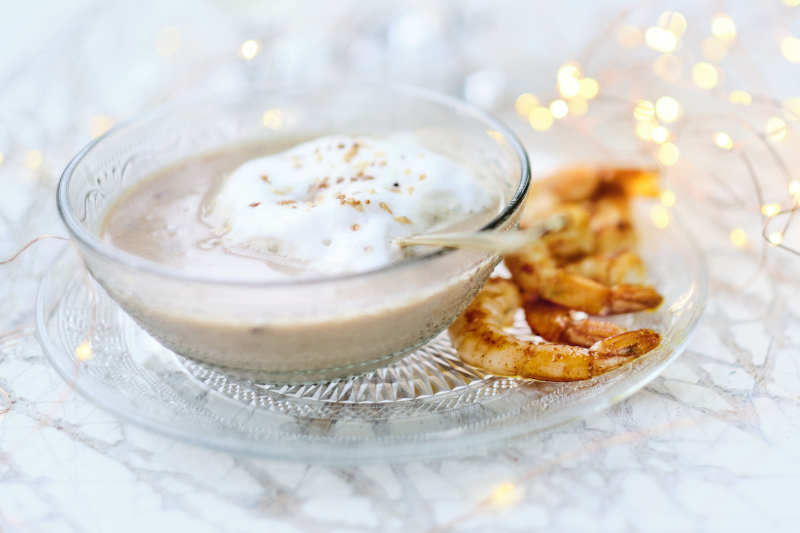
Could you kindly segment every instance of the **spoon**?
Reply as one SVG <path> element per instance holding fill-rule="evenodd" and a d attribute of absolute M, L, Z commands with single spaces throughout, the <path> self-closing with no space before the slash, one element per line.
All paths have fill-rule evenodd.
<path fill-rule="evenodd" d="M 505 253 L 512 252 L 525 248 L 549 232 L 563 229 L 567 222 L 566 217 L 562 215 L 554 215 L 525 230 L 502 233 L 476 232 L 424 234 L 398 238 L 394 241 L 401 247 L 420 245 L 436 246 Z"/>

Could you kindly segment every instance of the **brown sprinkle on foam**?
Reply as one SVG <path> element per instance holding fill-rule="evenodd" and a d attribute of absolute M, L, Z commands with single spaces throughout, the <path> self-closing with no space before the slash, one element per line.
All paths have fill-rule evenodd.
<path fill-rule="evenodd" d="M 393 214 L 392 210 L 391 210 L 385 202 L 380 202 L 379 206 L 383 209 L 387 211 L 389 214 Z"/>
<path fill-rule="evenodd" d="M 359 147 L 358 143 L 354 143 L 352 147 L 344 154 L 343 158 L 344 162 L 349 163 L 352 159 L 357 154 Z"/>
<path fill-rule="evenodd" d="M 284 200 L 277 202 L 277 205 L 289 205 L 297 203 L 296 200 L 292 199 L 288 199 L 290 200 Z"/>
<path fill-rule="evenodd" d="M 249 207 L 253 208 L 256 207 L 262 203 L 260 202 L 257 202 L 249 204 Z"/>
<path fill-rule="evenodd" d="M 271 192 L 277 195 L 285 195 L 292 190 L 291 186 L 280 189 L 271 189 Z"/>
<path fill-rule="evenodd" d="M 372 202 L 368 199 L 366 199 L 365 202 L 365 204 L 369 205 Z"/>
<path fill-rule="evenodd" d="M 261 180 L 267 183 L 271 183 L 267 175 L 265 174 L 264 174 L 260 176 Z"/>
<path fill-rule="evenodd" d="M 362 228 L 361 227 L 359 224 L 354 224 L 350 226 L 350 229 L 353 231 L 357 231 Z"/>
<path fill-rule="evenodd" d="M 426 174 L 421 174 L 419 178 L 420 181 L 422 181 L 426 179 Z"/>
<path fill-rule="evenodd" d="M 403 216 L 397 216 L 399 217 L 394 217 L 394 220 L 401 224 L 412 224 L 412 223 L 407 217 Z"/>
<path fill-rule="evenodd" d="M 413 194 L 414 188 L 413 186 L 407 186 L 406 189 L 408 190 L 409 194 Z"/>
<path fill-rule="evenodd" d="M 342 203 L 346 203 L 350 205 L 360 212 L 364 210 L 364 208 L 361 201 L 354 198 L 348 198 L 350 199 L 343 200 Z"/>
<path fill-rule="evenodd" d="M 337 184 L 339 184 L 345 181 L 345 178 L 343 177 L 338 177 L 336 181 Z"/>

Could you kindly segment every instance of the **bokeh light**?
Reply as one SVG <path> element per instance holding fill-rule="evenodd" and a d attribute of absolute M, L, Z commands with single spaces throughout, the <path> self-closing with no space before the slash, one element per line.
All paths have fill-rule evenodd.
<path fill-rule="evenodd" d="M 730 136 L 724 132 L 720 132 L 716 134 L 715 139 L 717 146 L 726 150 L 730 150 L 733 146 L 733 142 Z"/>
<path fill-rule="evenodd" d="M 80 361 L 85 361 L 90 360 L 93 356 L 93 351 L 88 341 L 85 341 L 76 347 L 75 352 L 76 358 Z"/>
<path fill-rule="evenodd" d="M 530 93 L 524 93 L 517 98 L 515 102 L 515 107 L 518 114 L 527 119 L 532 111 L 540 105 L 537 97 Z"/>
<path fill-rule="evenodd" d="M 800 63 L 800 39 L 790 36 L 782 39 L 780 47 L 783 55 L 788 61 L 795 63 Z"/>
<path fill-rule="evenodd" d="M 238 50 L 238 54 L 241 58 L 249 60 L 255 57 L 259 53 L 261 46 L 259 42 L 255 40 L 247 40 L 240 46 Z"/>
<path fill-rule="evenodd" d="M 656 205 L 651 208 L 650 212 L 650 216 L 655 226 L 660 229 L 666 228 L 670 222 L 670 218 L 669 211 L 664 207 L 660 205 Z"/>
<path fill-rule="evenodd" d="M 579 68 L 575 65 L 572 64 L 568 64 L 561 67 L 558 72 L 557 78 L 560 83 L 569 78 L 578 79 L 581 75 Z"/>
<path fill-rule="evenodd" d="M 262 119 L 262 123 L 265 128 L 272 129 L 277 129 L 281 126 L 283 118 L 282 110 L 277 108 L 271 109 L 265 112 Z"/>
<path fill-rule="evenodd" d="M 588 111 L 588 105 L 587 101 L 579 97 L 569 100 L 568 104 L 569 112 L 572 116 L 579 117 L 584 116 Z"/>
<path fill-rule="evenodd" d="M 650 120 L 654 118 L 655 114 L 655 107 L 653 103 L 649 101 L 645 100 L 640 100 L 636 102 L 634 109 L 634 117 L 638 120 Z"/>
<path fill-rule="evenodd" d="M 692 69 L 692 77 L 695 83 L 700 87 L 704 89 L 709 89 L 715 87 L 719 78 L 716 70 L 712 64 L 701 62 L 694 65 Z"/>
<path fill-rule="evenodd" d="M 580 82 L 576 78 L 572 77 L 566 77 L 561 81 L 559 83 L 559 91 L 561 95 L 567 98 L 571 98 L 577 96 L 581 89 Z"/>
<path fill-rule="evenodd" d="M 765 216 L 772 217 L 780 213 L 781 209 L 780 204 L 776 203 L 772 203 L 770 204 L 766 204 L 761 207 L 761 213 Z"/>
<path fill-rule="evenodd" d="M 658 144 L 662 144 L 669 139 L 669 131 L 662 126 L 658 126 L 652 129 L 652 140 Z"/>
<path fill-rule="evenodd" d="M 660 198 L 663 205 L 667 207 L 671 207 L 675 204 L 676 200 L 675 194 L 671 191 L 666 189 L 661 192 Z"/>
<path fill-rule="evenodd" d="M 640 121 L 636 127 L 636 133 L 639 138 L 643 140 L 651 140 L 653 137 L 653 132 L 655 127 L 656 127 L 654 123 L 650 121 Z"/>
<path fill-rule="evenodd" d="M 667 96 L 658 99 L 655 106 L 656 114 L 660 120 L 670 123 L 675 121 L 681 116 L 681 107 L 678 101 L 671 97 Z"/>
<path fill-rule="evenodd" d="M 579 93 L 580 98 L 587 100 L 594 98 L 598 94 L 599 90 L 599 86 L 598 82 L 594 79 L 590 78 L 585 78 L 580 80 L 579 85 L 580 86 Z"/>
<path fill-rule="evenodd" d="M 722 42 L 716 38 L 711 37 L 704 40 L 702 44 L 702 51 L 703 55 L 708 61 L 717 62 L 721 61 L 728 53 L 728 48 L 727 44 Z"/>
<path fill-rule="evenodd" d="M 765 128 L 765 132 L 770 139 L 774 141 L 779 141 L 786 137 L 787 132 L 786 123 L 778 117 L 772 117 L 767 120 Z"/>
<path fill-rule="evenodd" d="M 745 91 L 741 90 L 733 90 L 729 96 L 729 100 L 732 104 L 737 105 L 750 105 L 752 102 L 752 96 Z"/>
<path fill-rule="evenodd" d="M 563 100 L 554 100 L 550 105 L 549 109 L 551 113 L 554 118 L 559 119 L 564 118 L 567 114 L 569 109 L 567 103 Z"/>
<path fill-rule="evenodd" d="M 659 27 L 669 31 L 678 37 L 682 36 L 685 33 L 687 25 L 686 19 L 679 12 L 669 11 L 664 13 L 659 17 L 659 21 L 658 23 Z"/>
<path fill-rule="evenodd" d="M 33 170 L 38 169 L 42 162 L 42 153 L 38 150 L 30 150 L 24 155 L 23 160 L 23 165 L 27 168 Z"/>
<path fill-rule="evenodd" d="M 800 120 L 800 99 L 792 98 L 788 98 L 783 101 L 783 112 L 787 119 L 792 121 L 796 121 Z"/>
<path fill-rule="evenodd" d="M 529 122 L 532 127 L 538 131 L 544 131 L 550 128 L 553 123 L 553 116 L 547 107 L 538 107 L 531 112 L 529 116 Z"/>
<path fill-rule="evenodd" d="M 681 61 L 676 56 L 666 53 L 659 56 L 653 63 L 653 69 L 654 73 L 666 81 L 673 82 L 678 80 L 681 75 L 683 66 Z"/>
<path fill-rule="evenodd" d="M 729 42 L 735 39 L 736 35 L 736 27 L 734 22 L 726 15 L 720 15 L 713 20 L 711 26 L 712 34 L 718 39 L 723 42 Z"/>
<path fill-rule="evenodd" d="M 771 244 L 776 246 L 781 244 L 783 237 L 781 233 L 775 232 L 769 235 L 769 241 Z"/>
<path fill-rule="evenodd" d="M 747 236 L 745 231 L 739 228 L 735 228 L 737 229 L 732 230 L 730 234 L 730 241 L 734 246 L 741 247 L 745 245 L 747 241 Z"/>
<path fill-rule="evenodd" d="M 672 52 L 677 47 L 677 37 L 671 32 L 658 27 L 650 27 L 645 33 L 645 41 L 652 49 L 663 52 Z"/>
<path fill-rule="evenodd" d="M 658 154 L 658 158 L 661 163 L 666 166 L 672 166 L 678 161 L 679 157 L 679 151 L 677 147 L 673 143 L 667 142 L 662 144 L 659 150 Z"/>
<path fill-rule="evenodd" d="M 800 194 L 800 181 L 792 181 L 789 186 L 789 192 L 791 195 L 795 195 Z"/>

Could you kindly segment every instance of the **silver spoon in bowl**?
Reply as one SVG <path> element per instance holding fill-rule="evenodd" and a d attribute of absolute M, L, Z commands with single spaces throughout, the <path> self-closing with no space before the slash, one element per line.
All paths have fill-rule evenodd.
<path fill-rule="evenodd" d="M 563 229 L 567 222 L 565 215 L 554 215 L 525 230 L 502 233 L 476 232 L 429 234 L 415 235 L 396 239 L 395 243 L 402 247 L 421 245 L 468 249 L 472 250 L 505 253 L 517 251 L 528 246 L 549 232 Z"/>

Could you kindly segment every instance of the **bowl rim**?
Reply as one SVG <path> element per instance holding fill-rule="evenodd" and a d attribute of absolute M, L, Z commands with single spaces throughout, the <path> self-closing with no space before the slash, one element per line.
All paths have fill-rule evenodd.
<path fill-rule="evenodd" d="M 210 99 L 239 97 L 267 93 L 284 94 L 293 92 L 322 91 L 329 89 L 370 89 L 384 93 L 394 92 L 445 105 L 484 122 L 488 126 L 487 131 L 498 131 L 516 154 L 520 164 L 521 175 L 519 185 L 513 196 L 498 214 L 478 231 L 490 231 L 503 225 L 523 203 L 531 184 L 531 170 L 527 153 L 517 136 L 501 121 L 485 111 L 458 98 L 431 90 L 409 85 L 394 83 L 340 83 L 336 84 L 276 84 L 255 88 L 210 92 L 156 106 L 121 122 L 85 146 L 69 163 L 61 175 L 56 192 L 56 201 L 59 214 L 71 235 L 81 245 L 108 260 L 145 273 L 183 281 L 201 282 L 218 285 L 241 287 L 253 286 L 268 287 L 310 286 L 368 278 L 407 270 L 455 253 L 466 254 L 471 252 L 447 248 L 367 271 L 347 274 L 286 281 L 271 281 L 248 278 L 231 279 L 223 276 L 187 271 L 145 259 L 113 247 L 85 227 L 69 207 L 67 192 L 71 179 L 79 165 L 90 152 L 105 139 L 119 131 L 152 118 L 171 112 L 176 109 Z"/>

